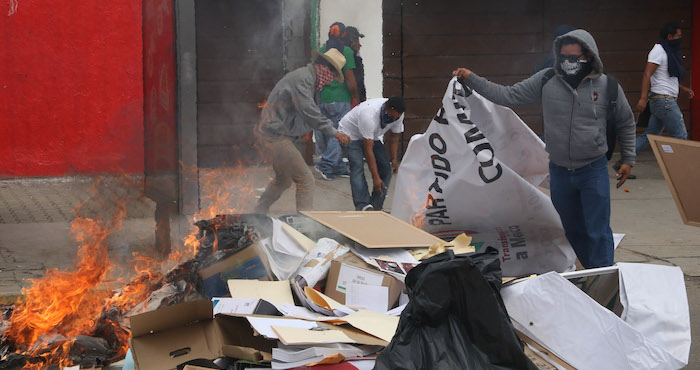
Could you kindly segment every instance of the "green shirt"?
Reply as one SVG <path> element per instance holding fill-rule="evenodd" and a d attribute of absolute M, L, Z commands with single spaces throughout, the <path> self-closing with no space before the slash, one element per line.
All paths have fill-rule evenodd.
<path fill-rule="evenodd" d="M 351 102 L 352 93 L 349 91 L 345 82 L 341 83 L 334 79 L 332 82 L 324 86 L 321 97 L 321 102 L 329 103 L 332 102 Z M 343 72 L 356 68 L 355 61 L 354 50 L 346 45 L 343 50 L 343 54 L 346 60 L 346 63 L 342 69 Z M 321 47 L 319 51 L 324 52 L 326 48 L 325 42 Z"/>

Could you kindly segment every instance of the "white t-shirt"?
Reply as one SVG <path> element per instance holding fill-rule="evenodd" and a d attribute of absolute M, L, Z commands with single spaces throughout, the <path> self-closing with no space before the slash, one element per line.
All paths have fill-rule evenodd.
<path fill-rule="evenodd" d="M 670 95 L 674 97 L 678 97 L 679 87 L 679 82 L 677 77 L 670 77 L 668 70 L 668 57 L 666 52 L 660 44 L 656 44 L 648 54 L 648 62 L 653 63 L 658 65 L 650 80 L 651 86 L 651 92 L 657 94 Z"/>
<path fill-rule="evenodd" d="M 339 131 L 349 136 L 353 141 L 365 139 L 379 140 L 390 128 L 393 133 L 400 133 L 404 131 L 403 119 L 405 118 L 403 113 L 398 120 L 388 124 L 383 128 L 381 128 L 380 120 L 381 106 L 389 99 L 385 98 L 377 98 L 373 99 L 369 99 L 355 107 L 340 120 L 339 125 Z"/>

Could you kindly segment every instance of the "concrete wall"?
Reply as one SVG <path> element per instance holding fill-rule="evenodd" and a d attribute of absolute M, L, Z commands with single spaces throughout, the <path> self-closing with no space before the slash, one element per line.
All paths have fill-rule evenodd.
<path fill-rule="evenodd" d="M 382 0 L 320 0 L 320 43 L 325 42 L 328 38 L 328 30 L 331 24 L 337 21 L 343 22 L 347 26 L 356 26 L 365 37 L 361 39 L 362 47 L 360 51 L 365 67 L 365 81 L 368 98 L 383 97 L 383 82 L 382 77 L 383 59 L 382 54 L 383 48 L 382 25 Z"/>
<path fill-rule="evenodd" d="M 1 9 L 0 33 L 3 37 L 0 53 L 0 157 L 0 177 L 52 176 L 59 175 L 98 173 L 143 173 L 143 122 L 142 1 L 114 1 L 35 0 L 10 2 L 18 7 L 8 13 L 8 2 L 3 2 Z"/>

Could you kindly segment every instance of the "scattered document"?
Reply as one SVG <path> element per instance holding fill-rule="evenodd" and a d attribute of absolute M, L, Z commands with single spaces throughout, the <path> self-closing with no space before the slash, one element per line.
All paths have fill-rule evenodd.
<path fill-rule="evenodd" d="M 228 280 L 229 291 L 232 298 L 254 298 L 263 299 L 277 305 L 288 303 L 293 305 L 294 302 L 289 281 L 285 280 L 281 281 L 265 281 L 253 280 L 235 279 L 233 280 Z"/>

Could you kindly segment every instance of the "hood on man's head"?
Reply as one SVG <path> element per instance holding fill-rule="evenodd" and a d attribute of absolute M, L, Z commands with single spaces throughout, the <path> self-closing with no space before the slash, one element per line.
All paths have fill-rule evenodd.
<path fill-rule="evenodd" d="M 561 76 L 562 73 L 560 65 L 561 61 L 559 57 L 561 48 L 562 40 L 566 38 L 572 38 L 581 44 L 584 50 L 590 51 L 593 55 L 592 71 L 590 75 L 591 78 L 597 78 L 604 72 L 602 60 L 600 59 L 598 47 L 592 35 L 588 32 L 582 29 L 576 29 L 560 36 L 555 39 L 553 43 L 554 67 L 556 74 Z"/>

